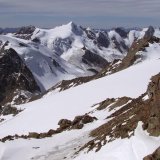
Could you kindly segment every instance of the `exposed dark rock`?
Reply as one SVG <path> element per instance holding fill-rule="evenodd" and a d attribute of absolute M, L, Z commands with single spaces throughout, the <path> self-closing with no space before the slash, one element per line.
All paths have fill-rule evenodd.
<path fill-rule="evenodd" d="M 34 38 L 32 41 L 36 43 L 41 43 L 40 39 L 38 38 Z"/>
<path fill-rule="evenodd" d="M 7 103 L 12 101 L 14 96 L 16 96 L 18 92 L 22 90 L 25 92 L 25 91 L 30 92 L 30 94 L 38 92 L 40 92 L 40 89 L 37 84 L 32 74 L 28 68 L 24 63 L 16 52 L 16 51 L 11 48 L 7 50 L 3 50 L 2 48 L 0 55 L 1 53 L 2 55 L 0 59 L 0 76 L 1 74 L 0 81 L 0 103 L 1 105 L 5 105 Z M 20 97 L 21 100 L 24 97 Z M 3 55 L 2 53 L 3 51 Z"/>
<path fill-rule="evenodd" d="M 108 36 L 101 32 L 99 32 L 97 39 L 97 43 L 99 46 L 107 48 L 109 46 L 110 42 L 108 38 Z"/>
<path fill-rule="evenodd" d="M 14 136 L 9 135 L 5 137 L 0 140 L 2 142 L 4 142 L 8 140 L 9 141 L 14 140 Z"/>
<path fill-rule="evenodd" d="M 153 42 L 159 43 L 160 41 L 160 39 L 156 37 L 152 36 L 150 37 L 145 38 L 147 37 L 145 37 L 134 42 L 133 43 L 129 50 L 127 55 L 126 56 L 122 61 L 122 62 L 118 67 L 113 70 L 112 69 L 112 73 L 117 72 L 126 68 L 134 64 L 139 58 L 143 59 L 145 57 L 141 57 L 135 53 L 139 52 L 137 51 L 145 51 L 145 48 L 149 46 L 149 43 L 155 43 Z"/>
<path fill-rule="evenodd" d="M 153 37 L 155 30 L 152 26 L 149 26 L 147 31 L 145 33 L 144 38 L 146 38 L 151 39 L 149 38 Z"/>
<path fill-rule="evenodd" d="M 76 35 L 82 35 L 82 28 L 81 27 L 76 25 L 76 24 L 72 22 L 70 23 L 72 32 Z"/>
<path fill-rule="evenodd" d="M 99 102 L 99 107 L 98 105 L 97 110 L 102 110 L 109 106 L 110 105 L 111 105 L 109 109 L 110 112 L 112 110 L 119 106 L 121 106 L 127 103 L 128 102 L 130 101 L 128 100 L 133 100 L 131 98 L 127 97 L 123 97 L 119 99 L 113 99 L 115 98 L 109 99 L 107 99 L 103 101 L 100 103 Z"/>
<path fill-rule="evenodd" d="M 23 26 L 25 27 L 21 27 L 16 33 L 17 34 L 32 34 L 34 32 L 35 28 L 35 26 Z"/>
<path fill-rule="evenodd" d="M 0 138 L 0 142 L 1 142 L 5 143 L 3 142 L 9 141 L 20 138 L 24 139 L 28 139 L 32 138 L 36 139 L 40 139 L 48 137 L 52 137 L 51 136 L 62 132 L 68 130 L 77 129 L 81 129 L 83 128 L 85 124 L 90 123 L 97 119 L 96 117 L 92 117 L 86 114 L 82 116 L 79 116 L 75 117 L 73 121 L 71 121 L 66 119 L 62 119 L 58 122 L 58 126 L 59 125 L 61 126 L 55 130 L 51 129 L 47 132 L 40 133 L 34 132 L 29 132 L 29 134 L 27 135 L 18 135 L 16 134 L 12 136 L 11 135 L 4 137 L 1 139 Z"/>
<path fill-rule="evenodd" d="M 59 124 L 61 129 L 65 129 L 69 127 L 70 127 L 72 122 L 69 120 L 65 119 L 61 119 L 58 123 L 58 126 Z"/>
<path fill-rule="evenodd" d="M 0 115 L 7 115 L 11 114 L 15 115 L 19 113 L 21 110 L 19 110 L 15 107 L 13 107 L 10 105 L 6 105 L 1 109 L 0 110 Z"/>
<path fill-rule="evenodd" d="M 61 55 L 66 51 L 71 48 L 72 43 L 73 39 L 70 37 L 68 38 L 63 38 L 65 39 L 60 38 L 56 38 L 56 39 L 53 44 L 54 50 L 56 54 L 60 56 Z"/>
<path fill-rule="evenodd" d="M 82 123 L 85 124 L 93 122 L 94 120 L 98 120 L 97 119 L 96 117 L 92 117 L 87 114 L 85 114 L 82 118 Z"/>
<path fill-rule="evenodd" d="M 92 40 L 95 40 L 96 38 L 96 34 L 90 30 L 85 29 L 85 32 L 88 38 Z"/>
<path fill-rule="evenodd" d="M 82 58 L 82 62 L 85 62 L 83 63 L 93 66 L 91 65 L 96 66 L 102 68 L 107 66 L 109 63 L 106 61 L 108 60 L 106 60 L 97 54 L 90 52 L 92 51 L 86 50 L 85 49 L 85 53 Z"/>
<path fill-rule="evenodd" d="M 153 77 L 152 78 L 150 84 L 149 84 L 147 92 L 149 96 L 151 101 L 150 102 L 151 106 L 150 109 L 150 113 L 149 117 L 147 121 L 147 127 L 148 125 L 147 131 L 151 134 L 149 135 L 155 136 L 159 136 L 160 134 L 160 74 L 157 75 Z"/>
<path fill-rule="evenodd" d="M 72 129 L 82 129 L 84 125 L 85 124 L 93 122 L 95 120 L 97 120 L 96 117 L 92 117 L 86 114 L 82 116 L 76 116 L 73 121 L 67 120 L 68 119 L 63 119 L 59 121 L 58 125 L 60 125 L 60 126 L 59 130 Z"/>
<path fill-rule="evenodd" d="M 35 31 L 36 28 L 33 26 L 24 26 L 26 27 L 21 27 L 15 34 L 16 37 L 19 38 L 27 40 L 31 39 L 31 35 L 32 36 L 34 31 Z"/>
<path fill-rule="evenodd" d="M 86 114 L 82 116 L 76 116 L 72 122 L 72 125 L 74 125 L 78 123 L 82 123 L 85 124 L 93 122 L 93 121 L 97 119 L 94 117 L 89 116 L 89 115 Z"/>
<path fill-rule="evenodd" d="M 66 73 L 65 69 L 54 59 L 52 61 L 54 66 L 63 73 Z"/>
<path fill-rule="evenodd" d="M 40 136 L 41 135 L 35 132 L 30 132 L 28 136 L 28 138 L 34 138 L 38 139 Z"/>
<path fill-rule="evenodd" d="M 50 136 L 52 136 L 54 134 L 59 133 L 55 130 L 51 129 L 46 133 Z"/>
<path fill-rule="evenodd" d="M 144 55 L 137 55 L 136 53 L 140 51 L 145 51 L 147 46 L 148 47 L 149 47 L 149 43 L 153 44 L 154 43 L 160 43 L 160 38 L 152 36 L 150 37 L 148 36 L 147 38 L 143 37 L 144 38 L 134 41 L 133 43 L 129 49 L 127 54 L 126 57 L 125 56 L 123 60 L 118 59 L 111 63 L 107 66 L 102 69 L 95 77 L 99 78 L 105 76 L 109 74 L 112 74 L 121 70 L 125 69 L 130 66 L 141 61 L 146 58 L 144 53 Z M 120 61 L 121 62 L 117 64 L 118 61 Z"/>
<path fill-rule="evenodd" d="M 98 105 L 97 110 L 102 110 L 106 108 L 106 107 L 116 101 L 115 100 L 114 98 L 111 99 L 107 99 L 98 104 L 99 106 Z"/>
<path fill-rule="evenodd" d="M 81 123 L 77 123 L 71 127 L 73 128 L 71 129 L 82 129 L 84 126 L 85 125 Z"/>
<path fill-rule="evenodd" d="M 119 28 L 115 28 L 115 31 L 123 38 L 127 38 L 128 32 L 123 28 L 117 27 Z"/>
<path fill-rule="evenodd" d="M 90 68 L 86 70 L 93 72 L 95 75 L 99 73 L 96 69 L 92 68 Z"/>
<path fill-rule="evenodd" d="M 143 160 L 160 160 L 160 146 L 157 150 L 156 148 L 156 151 L 155 151 L 151 154 L 143 158 Z"/>

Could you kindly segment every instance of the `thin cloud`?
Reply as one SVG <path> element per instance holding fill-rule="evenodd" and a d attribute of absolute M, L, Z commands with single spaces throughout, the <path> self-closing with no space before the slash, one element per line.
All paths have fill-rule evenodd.
<path fill-rule="evenodd" d="M 40 16 L 53 17 L 57 18 L 68 17 L 72 18 L 75 17 L 81 17 L 81 22 L 83 17 L 106 17 L 108 16 L 110 20 L 111 18 L 109 17 L 115 17 L 125 19 L 133 18 L 137 18 L 140 17 L 145 19 L 149 18 L 158 19 L 160 15 L 159 9 L 160 7 L 160 0 L 105 0 L 0 0 L 0 17 L 5 15 L 18 16 L 16 17 L 25 15 L 24 16 L 28 15 L 28 17 L 33 16 L 35 17 L 39 15 Z M 64 18 L 61 20 L 63 21 Z"/>
<path fill-rule="evenodd" d="M 145 0 L 26 0 L 1 0 L 0 4 L 0 8 L 2 8 L 1 12 L 5 9 L 2 9 L 5 8 L 7 12 L 13 11 L 21 13 L 22 12 L 43 12 L 58 13 L 75 14 L 79 15 L 77 14 L 102 15 L 106 14 L 113 15 L 123 15 L 142 16 L 147 15 L 145 16 L 157 14 L 155 15 L 160 15 L 160 14 L 157 10 L 160 6 L 160 1 L 158 0 L 151 0 L 153 1 Z"/>

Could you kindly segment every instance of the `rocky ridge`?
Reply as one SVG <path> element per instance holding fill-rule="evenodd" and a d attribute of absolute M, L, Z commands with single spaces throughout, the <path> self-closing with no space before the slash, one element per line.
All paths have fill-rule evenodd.
<path fill-rule="evenodd" d="M 15 50 L 11 48 L 7 50 L 4 50 L 4 47 L 8 44 L 6 43 L 5 43 L 0 52 L 0 72 L 1 76 L 0 81 L 0 105 L 2 106 L 0 110 L 0 114 L 10 114 L 14 113 L 15 114 L 19 112 L 16 108 L 12 107 L 12 105 L 17 104 L 21 104 L 27 102 L 32 96 L 37 94 L 40 93 L 40 89 L 35 80 L 31 72 L 19 56 Z"/>
<path fill-rule="evenodd" d="M 155 44 L 153 43 L 160 44 L 160 38 L 154 36 L 154 29 L 151 25 L 145 33 L 144 37 L 143 37 L 140 39 L 135 40 L 129 49 L 127 55 L 122 60 L 120 59 L 116 59 L 112 62 L 111 63 L 107 63 L 103 66 L 101 71 L 92 76 L 84 77 L 80 77 L 70 80 L 65 80 L 59 83 L 50 89 L 49 91 L 57 89 L 60 91 L 62 91 L 69 88 L 77 86 L 90 81 L 96 79 L 103 77 L 107 75 L 114 74 L 112 73 L 118 72 L 131 66 L 136 64 L 137 63 L 141 62 L 146 59 L 145 54 L 146 48 L 149 47 L 149 44 Z M 139 53 L 141 51 L 144 51 L 144 55 L 136 54 Z"/>
<path fill-rule="evenodd" d="M 114 113 L 107 117 L 106 116 L 106 121 L 108 118 L 108 122 L 97 128 L 93 130 L 90 134 L 91 137 L 94 137 L 94 139 L 88 142 L 85 146 L 81 147 L 82 148 L 78 151 L 81 151 L 87 148 L 89 152 L 90 151 L 94 149 L 96 150 L 94 151 L 98 151 L 105 145 L 113 141 L 118 138 L 129 138 L 133 135 L 139 121 L 143 121 L 143 129 L 147 131 L 151 136 L 160 136 L 160 109 L 159 105 L 160 93 L 160 74 L 156 75 L 151 78 L 151 82 L 149 83 L 147 91 L 139 97 L 135 99 L 133 99 L 126 97 L 119 98 L 118 100 L 112 99 L 108 99 L 98 104 L 97 110 L 101 110 L 106 109 L 108 106 L 110 111 L 117 107 L 122 106 L 121 108 L 116 110 Z M 149 98 L 144 98 L 144 97 L 148 97 Z M 130 103 L 125 103 L 128 102 Z"/>

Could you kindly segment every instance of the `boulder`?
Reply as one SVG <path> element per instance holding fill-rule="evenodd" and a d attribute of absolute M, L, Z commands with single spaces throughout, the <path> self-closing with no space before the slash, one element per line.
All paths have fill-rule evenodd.
<path fill-rule="evenodd" d="M 36 139 L 40 138 L 40 134 L 35 132 L 30 132 L 28 136 L 28 138 L 36 138 Z"/>
<path fill-rule="evenodd" d="M 92 117 L 86 114 L 85 114 L 82 119 L 82 123 L 85 124 L 93 122 L 94 120 L 98 120 L 97 119 L 96 117 Z"/>
<path fill-rule="evenodd" d="M 51 129 L 46 133 L 50 136 L 52 136 L 52 135 L 57 133 L 57 131 L 52 129 Z"/>
<path fill-rule="evenodd" d="M 71 121 L 66 119 L 62 119 L 58 122 L 58 126 L 59 125 L 61 129 L 65 129 L 71 126 Z"/>

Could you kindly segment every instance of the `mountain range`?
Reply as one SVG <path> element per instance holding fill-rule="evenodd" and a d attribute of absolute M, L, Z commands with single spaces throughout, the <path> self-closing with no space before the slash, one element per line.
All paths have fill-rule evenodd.
<path fill-rule="evenodd" d="M 96 159 L 105 160 L 160 160 L 160 94 L 160 29 L 150 26 L 146 28 L 138 29 L 126 29 L 121 27 L 112 29 L 93 29 L 80 26 L 70 21 L 70 23 L 50 29 L 43 29 L 32 26 L 23 27 L 0 33 L 0 123 L 0 160 L 60 160 L 64 159 L 69 160 L 92 160 Z"/>

